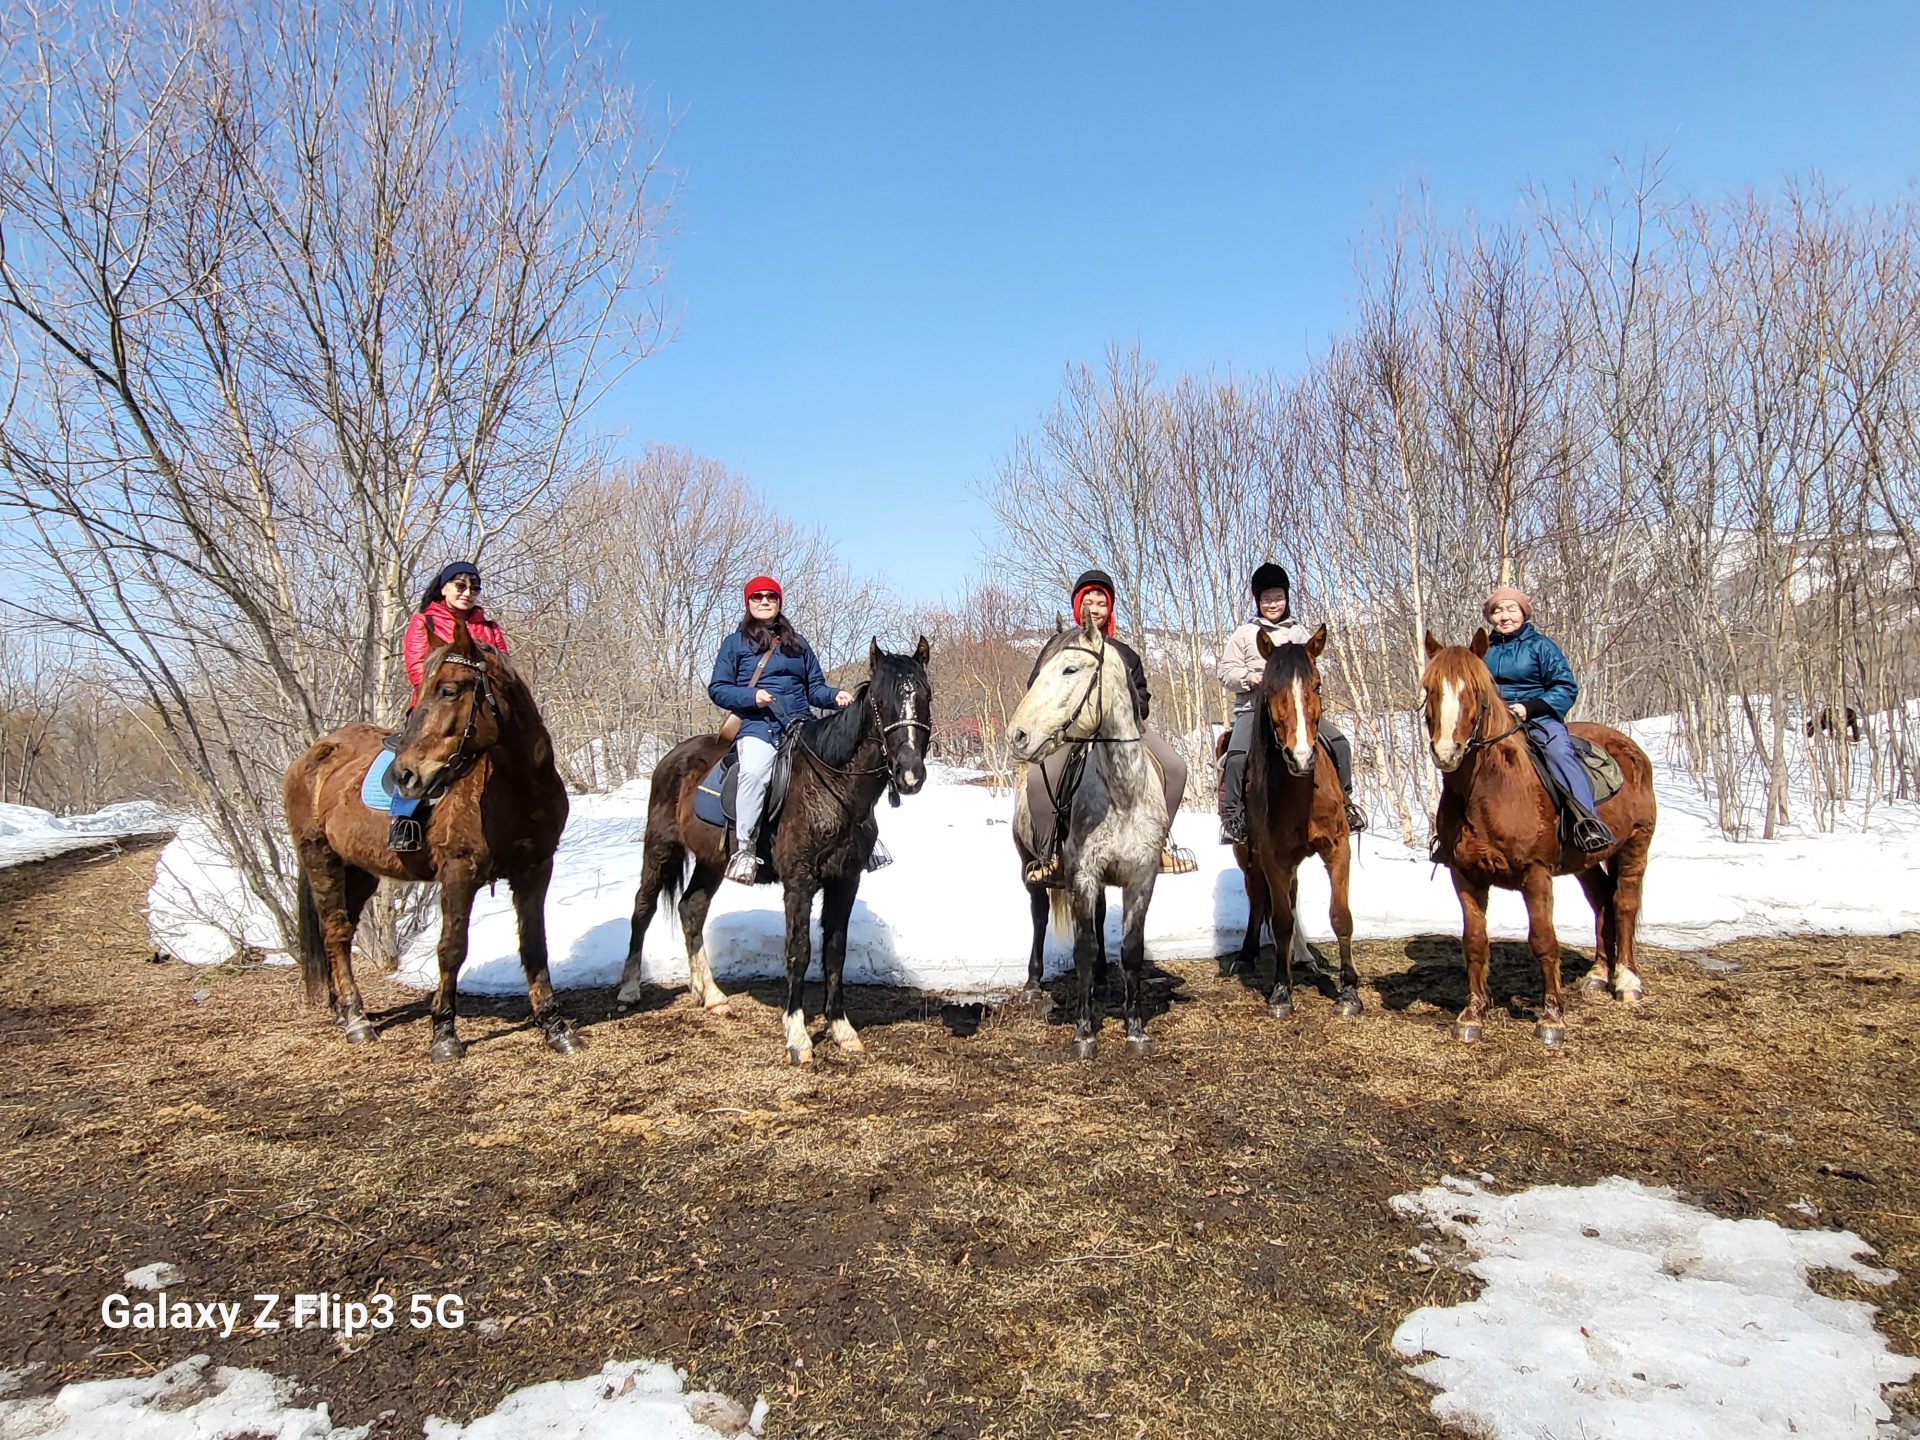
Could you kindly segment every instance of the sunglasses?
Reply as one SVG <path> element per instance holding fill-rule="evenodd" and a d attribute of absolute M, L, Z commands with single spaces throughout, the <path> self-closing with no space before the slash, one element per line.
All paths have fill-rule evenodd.
<path fill-rule="evenodd" d="M 781 597 L 779 592 L 762 590 L 754 592 L 747 597 L 750 602 L 767 601 L 780 601 Z"/>
<path fill-rule="evenodd" d="M 458 577 L 447 583 L 450 588 L 460 591 L 479 593 L 482 587 L 479 580 L 468 577 Z"/>

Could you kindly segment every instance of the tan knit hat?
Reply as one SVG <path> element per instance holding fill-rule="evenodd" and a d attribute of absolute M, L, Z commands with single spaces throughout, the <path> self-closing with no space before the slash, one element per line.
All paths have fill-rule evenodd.
<path fill-rule="evenodd" d="M 1490 620 L 1492 611 L 1497 604 L 1510 601 L 1518 604 L 1524 621 L 1530 621 L 1532 608 L 1530 597 L 1516 587 L 1503 585 L 1494 589 L 1483 603 L 1483 617 Z"/>

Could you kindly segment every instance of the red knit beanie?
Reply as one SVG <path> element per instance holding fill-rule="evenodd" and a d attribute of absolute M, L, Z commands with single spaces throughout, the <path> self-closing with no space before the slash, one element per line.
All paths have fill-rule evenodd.
<path fill-rule="evenodd" d="M 759 575 L 745 583 L 743 594 L 749 601 L 754 593 L 770 590 L 784 600 L 782 589 L 776 580 L 766 575 Z"/>
<path fill-rule="evenodd" d="M 1114 634 L 1116 623 L 1114 612 L 1112 589 L 1107 585 L 1096 581 L 1082 584 L 1073 592 L 1072 603 L 1072 614 L 1076 624 L 1084 623 L 1082 619 L 1082 601 L 1086 594 L 1097 590 L 1106 596 L 1108 603 L 1108 614 L 1102 626 L 1103 633 L 1110 637 Z"/>
<path fill-rule="evenodd" d="M 1524 621 L 1530 621 L 1532 606 L 1530 597 L 1516 587 L 1503 585 L 1494 589 L 1483 603 L 1483 618 L 1491 619 L 1491 610 L 1498 604 L 1510 601 L 1518 604 Z"/>

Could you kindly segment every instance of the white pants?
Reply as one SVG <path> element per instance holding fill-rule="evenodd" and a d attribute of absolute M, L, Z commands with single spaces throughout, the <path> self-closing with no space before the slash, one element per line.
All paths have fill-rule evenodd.
<path fill-rule="evenodd" d="M 737 740 L 738 774 L 736 798 L 736 832 L 738 844 L 744 848 L 752 845 L 759 825 L 776 755 L 776 746 L 755 736 L 743 735 Z"/>

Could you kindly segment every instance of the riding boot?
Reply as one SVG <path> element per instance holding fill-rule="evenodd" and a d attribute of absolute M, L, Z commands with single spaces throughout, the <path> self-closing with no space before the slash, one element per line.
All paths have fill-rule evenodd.
<path fill-rule="evenodd" d="M 1058 888 L 1062 882 L 1062 862 L 1060 852 L 1058 846 L 1050 852 L 1036 857 L 1028 862 L 1023 871 L 1023 880 L 1026 884 Z"/>
<path fill-rule="evenodd" d="M 1365 810 L 1348 794 L 1343 797 L 1345 814 L 1350 832 L 1358 833 L 1367 830 L 1368 819 Z"/>
<path fill-rule="evenodd" d="M 422 823 L 413 815 L 391 815 L 387 848 L 394 853 L 413 853 L 424 849 L 424 837 Z"/>
<path fill-rule="evenodd" d="M 1223 807 L 1220 817 L 1221 844 L 1246 844 L 1247 836 L 1244 807 Z"/>
<path fill-rule="evenodd" d="M 1181 874 L 1194 872 L 1198 869 L 1197 859 L 1189 849 L 1174 843 L 1170 839 L 1163 845 L 1160 862 L 1160 874 Z"/>
<path fill-rule="evenodd" d="M 756 884 L 758 877 L 759 863 L 753 838 L 749 836 L 742 839 L 725 870 L 725 878 L 736 883 L 748 885 Z"/>
<path fill-rule="evenodd" d="M 1617 838 L 1606 824 L 1596 814 L 1584 813 L 1575 809 L 1570 828 L 1575 845 L 1586 854 L 1606 850 L 1616 843 Z"/>

